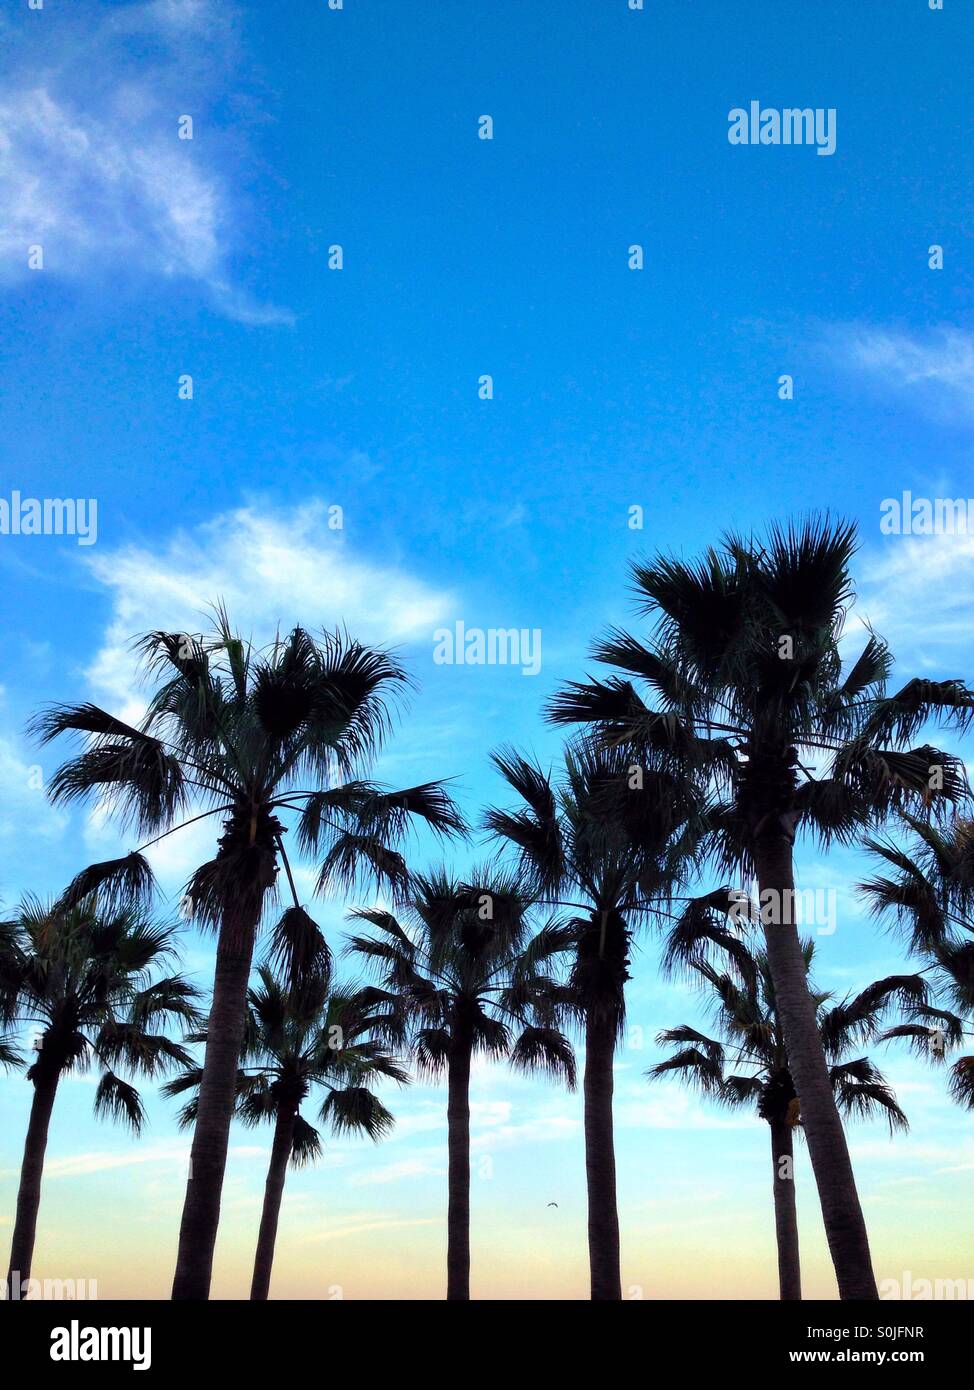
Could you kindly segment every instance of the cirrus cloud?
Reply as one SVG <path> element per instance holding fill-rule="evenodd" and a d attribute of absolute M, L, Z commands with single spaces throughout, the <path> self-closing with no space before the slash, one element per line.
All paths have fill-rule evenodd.
<path fill-rule="evenodd" d="M 842 366 L 872 380 L 882 388 L 913 397 L 920 408 L 939 417 L 974 420 L 974 334 L 957 327 L 944 325 L 919 333 L 866 325 L 841 325 L 828 335 L 828 346 Z"/>
<path fill-rule="evenodd" d="M 46 45 L 21 26 L 8 25 L 9 49 L 18 53 L 15 78 L 9 76 L 0 106 L 0 277 L 10 280 L 28 274 L 28 248 L 42 246 L 45 273 L 77 279 L 124 272 L 199 284 L 220 313 L 250 325 L 293 324 L 292 312 L 260 301 L 232 279 L 228 261 L 241 238 L 239 201 L 230 178 L 217 170 L 217 152 L 224 147 L 212 120 L 205 156 L 197 140 L 178 139 L 177 120 L 188 109 L 199 117 L 207 113 L 209 88 L 225 81 L 219 70 L 228 65 L 227 14 L 217 15 L 207 0 L 156 0 L 124 8 L 89 6 L 80 32 L 67 20 Z M 203 36 L 214 65 L 204 72 L 192 55 Z M 137 60 L 126 45 L 139 42 Z M 85 81 L 77 81 L 81 54 Z"/>

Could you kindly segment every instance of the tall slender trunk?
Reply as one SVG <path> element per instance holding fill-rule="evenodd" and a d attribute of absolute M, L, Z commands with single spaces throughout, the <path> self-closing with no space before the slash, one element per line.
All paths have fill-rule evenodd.
<path fill-rule="evenodd" d="M 206 1300 L 209 1294 L 231 1120 L 235 1101 L 237 1072 L 246 1019 L 246 1003 L 257 917 L 241 931 L 237 923 L 231 933 L 225 924 L 220 933 L 204 1063 L 185 1199 L 182 1215 L 172 1297 L 177 1300 Z"/>
<path fill-rule="evenodd" d="M 617 1205 L 613 1121 L 613 1066 L 616 1038 L 615 1019 L 609 1010 L 594 1010 L 587 1015 L 585 1029 L 584 1126 L 588 1208 L 588 1233 L 592 1300 L 621 1300 L 620 1244 Z"/>
<path fill-rule="evenodd" d="M 814 1005 L 808 988 L 806 966 L 794 917 L 792 845 L 782 834 L 759 836 L 754 846 L 754 858 L 762 901 L 768 959 L 791 1072 L 797 1091 L 828 1242 L 842 1300 L 878 1300 L 878 1293 L 869 1250 L 868 1238 L 842 1123 L 835 1102 Z M 767 905 L 763 894 L 772 894 Z"/>
<path fill-rule="evenodd" d="M 24 1149 L 7 1280 L 7 1299 L 19 1298 L 21 1289 L 30 1278 L 45 1156 L 51 1117 L 58 1086 L 59 1071 L 42 1073 L 34 1079 L 34 1091 Z"/>
<path fill-rule="evenodd" d="M 447 1300 L 452 1301 L 469 1301 L 470 1241 L 470 1160 L 469 1093 L 472 1041 L 463 1027 L 457 1027 L 454 1032 L 448 1064 L 448 1209 Z"/>
<path fill-rule="evenodd" d="M 278 1113 L 266 1183 L 250 1296 L 251 1300 L 264 1300 L 268 1298 L 280 1209 L 284 1190 L 287 1167 L 290 1158 L 295 1125 L 296 1111 L 292 1105 L 285 1105 Z"/>
<path fill-rule="evenodd" d="M 780 1300 L 801 1300 L 800 1260 L 793 1158 L 793 1129 L 786 1121 L 778 1119 L 770 1121 L 773 1167 L 773 1186 Z"/>

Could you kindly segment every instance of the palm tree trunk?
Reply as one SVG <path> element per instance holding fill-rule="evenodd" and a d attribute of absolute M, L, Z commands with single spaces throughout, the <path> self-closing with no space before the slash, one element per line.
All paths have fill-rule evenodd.
<path fill-rule="evenodd" d="M 264 1300 L 268 1298 L 280 1209 L 285 1183 L 287 1167 L 290 1158 L 294 1132 L 296 1111 L 288 1105 L 278 1112 L 269 1167 L 265 1184 L 265 1191 L 250 1296 L 251 1300 Z"/>
<path fill-rule="evenodd" d="M 206 1300 L 209 1294 L 231 1120 L 236 1094 L 236 1079 L 245 1026 L 247 996 L 256 923 L 256 918 L 248 930 L 228 931 L 226 923 L 221 929 L 203 1070 L 185 1199 L 182 1215 L 172 1297 L 177 1300 Z"/>
<path fill-rule="evenodd" d="M 616 1038 L 615 1020 L 609 1010 L 589 1011 L 586 1020 L 586 1049 L 584 1079 L 584 1124 L 588 1209 L 588 1231 L 591 1285 L 591 1299 L 600 1301 L 621 1300 L 620 1246 L 616 1191 L 613 1121 L 613 1067 Z"/>
<path fill-rule="evenodd" d="M 761 894 L 769 965 L 784 1036 L 789 1067 L 795 1084 L 840 1296 L 844 1300 L 878 1300 L 878 1293 L 871 1261 L 868 1238 L 842 1123 L 836 1105 L 813 1002 L 808 988 L 806 966 L 794 917 L 792 845 L 783 835 L 759 836 L 754 846 L 754 858 Z M 766 906 L 764 894 L 770 894 L 770 904 Z"/>
<path fill-rule="evenodd" d="M 34 1079 L 34 1091 L 24 1149 L 7 1280 L 7 1299 L 18 1298 L 30 1277 L 45 1155 L 51 1117 L 59 1080 L 59 1071 L 47 1074 L 43 1073 Z"/>
<path fill-rule="evenodd" d="M 448 1064 L 448 1212 L 447 1301 L 469 1301 L 470 1241 L 470 1162 L 469 1089 L 472 1043 L 463 1030 L 457 1028 L 452 1044 Z"/>
<path fill-rule="evenodd" d="M 793 1129 L 786 1121 L 774 1120 L 770 1122 L 773 1164 L 773 1187 L 780 1295 L 781 1300 L 801 1300 L 800 1262 L 793 1157 Z"/>

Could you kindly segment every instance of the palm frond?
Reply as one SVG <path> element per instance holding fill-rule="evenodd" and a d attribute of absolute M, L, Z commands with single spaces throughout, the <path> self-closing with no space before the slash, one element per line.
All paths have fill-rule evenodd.
<path fill-rule="evenodd" d="M 154 982 L 134 994 L 129 1011 L 130 1023 L 144 1029 L 153 1020 L 164 1020 L 178 1023 L 190 1029 L 199 1029 L 205 1022 L 205 1014 L 198 1006 L 203 997 L 199 989 L 180 976 L 170 976 Z"/>
<path fill-rule="evenodd" d="M 875 982 L 855 996 L 846 1000 L 821 1014 L 819 1020 L 821 1034 L 827 1055 L 835 1056 L 851 1044 L 871 1036 L 881 1019 L 895 1003 L 910 1009 L 925 1005 L 928 985 L 921 974 L 891 976 Z"/>
<path fill-rule="evenodd" d="M 723 1066 L 724 1052 L 723 1044 L 709 1037 L 688 1025 L 678 1025 L 677 1027 L 660 1031 L 657 1035 L 656 1040 L 658 1044 L 663 1045 L 682 1043 L 698 1044 L 703 1049 L 709 1059 Z"/>
<path fill-rule="evenodd" d="M 510 1051 L 510 1064 L 517 1070 L 528 1072 L 538 1072 L 549 1078 L 563 1080 L 569 1090 L 574 1090 L 576 1083 L 576 1066 L 573 1048 L 565 1036 L 556 1029 L 530 1026 L 523 1029 Z"/>
<path fill-rule="evenodd" d="M 908 1119 L 896 1099 L 893 1089 L 869 1060 L 864 1057 L 830 1068 L 830 1077 L 838 1106 L 844 1114 L 865 1119 L 878 1112 L 882 1113 L 888 1124 L 891 1136 L 897 1129 L 905 1132 L 909 1128 Z"/>
<path fill-rule="evenodd" d="M 950 1072 L 950 1089 L 953 1099 L 958 1103 L 969 1109 L 974 1109 L 974 1056 L 968 1056 L 958 1059 L 953 1065 Z"/>
<path fill-rule="evenodd" d="M 737 970 L 743 980 L 752 988 L 755 978 L 755 962 L 747 943 L 725 924 L 731 913 L 736 923 L 750 921 L 753 908 L 745 893 L 729 888 L 722 888 L 690 900 L 667 935 L 663 959 L 666 970 L 693 965 L 700 958 L 706 958 L 711 947 L 721 951 Z"/>
<path fill-rule="evenodd" d="M 391 1130 L 394 1124 L 394 1117 L 372 1092 L 365 1087 L 354 1086 L 339 1090 L 330 1091 L 321 1108 L 321 1120 L 329 1124 L 337 1135 L 363 1133 L 376 1142 Z"/>
<path fill-rule="evenodd" d="M 136 1134 L 141 1133 L 146 1117 L 145 1110 L 138 1093 L 133 1086 L 107 1069 L 99 1081 L 94 1102 L 94 1110 L 96 1115 L 124 1123 Z"/>
<path fill-rule="evenodd" d="M 957 1014 L 928 1004 L 913 1007 L 911 1021 L 902 1023 L 884 1031 L 877 1037 L 878 1042 L 899 1039 L 909 1040 L 913 1051 L 934 1063 L 944 1060 L 947 1052 L 961 1045 L 965 1036 L 965 1020 Z"/>
<path fill-rule="evenodd" d="M 517 851 L 520 868 L 533 889 L 539 893 L 555 894 L 565 875 L 565 853 L 557 811 L 556 794 L 549 777 L 542 768 L 513 749 L 504 748 L 491 753 L 491 760 L 505 781 L 525 804 L 513 811 L 489 809 L 484 818 L 485 826 L 496 836 L 508 842 Z"/>
<path fill-rule="evenodd" d="M 288 989 L 297 989 L 308 976 L 321 977 L 327 982 L 331 972 L 331 953 L 321 929 L 306 910 L 298 906 L 291 906 L 284 911 L 283 915 L 271 931 L 266 954 L 267 961 L 281 977 Z"/>
<path fill-rule="evenodd" d="M 65 910 L 77 906 L 90 896 L 96 896 L 100 909 L 111 914 L 125 906 L 134 904 L 148 906 L 156 889 L 156 882 L 148 861 L 139 853 L 133 852 L 121 858 L 92 864 L 76 875 L 58 900 L 58 908 Z"/>
<path fill-rule="evenodd" d="M 320 1158 L 322 1149 L 320 1133 L 299 1114 L 295 1119 L 292 1141 L 290 1161 L 293 1167 L 298 1168 L 309 1166 Z"/>
<path fill-rule="evenodd" d="M 144 833 L 168 824 L 187 803 L 187 788 L 181 763 L 157 739 L 118 720 L 92 704 L 55 707 L 42 713 L 32 723 L 32 730 L 45 744 L 63 732 L 73 731 L 88 735 L 88 747 L 83 753 L 61 765 L 51 777 L 48 790 L 54 804 L 69 803 L 99 791 L 106 804 Z"/>
<path fill-rule="evenodd" d="M 405 860 L 399 852 L 367 835 L 347 833 L 337 836 L 321 863 L 318 881 L 319 891 L 338 890 L 351 891 L 361 883 L 370 881 L 380 888 L 387 887 L 398 899 L 408 888 L 409 874 Z"/>
<path fill-rule="evenodd" d="M 619 629 L 612 629 L 594 645 L 592 654 L 599 663 L 617 667 L 648 682 L 671 708 L 686 710 L 694 707 L 701 700 L 701 692 L 694 685 L 686 673 L 665 649 L 647 646 L 630 634 Z"/>
<path fill-rule="evenodd" d="M 759 1076 L 750 1076 L 734 1074 L 725 1077 L 723 1097 L 729 1105 L 742 1105 L 760 1101 L 765 1084 Z"/>
<path fill-rule="evenodd" d="M 960 680 L 938 681 L 915 677 L 892 696 L 877 701 L 864 730 L 866 736 L 875 739 L 893 739 L 902 744 L 915 737 L 932 718 L 937 718 L 953 727 L 963 730 L 969 728 L 974 720 L 974 693 Z"/>
<path fill-rule="evenodd" d="M 24 1058 L 13 1038 L 4 1034 L 0 1033 L 0 1068 L 11 1069 L 22 1067 L 24 1063 Z"/>
<path fill-rule="evenodd" d="M 445 1070 L 449 1056 L 451 1039 L 448 1029 L 441 1027 L 424 1027 L 417 1030 L 414 1045 L 414 1053 L 417 1067 L 422 1076 L 436 1077 Z"/>
<path fill-rule="evenodd" d="M 671 1073 L 676 1073 L 689 1084 L 696 1085 L 703 1093 L 720 1095 L 723 1085 L 723 1076 L 719 1061 L 700 1048 L 688 1047 L 652 1067 L 645 1073 L 648 1079 L 657 1080 Z"/>
<path fill-rule="evenodd" d="M 96 1053 L 106 1063 L 123 1063 L 138 1074 L 154 1077 L 177 1066 L 188 1067 L 192 1065 L 193 1058 L 186 1049 L 164 1035 L 147 1033 L 140 1027 L 131 1023 L 112 1021 L 105 1024 L 98 1033 L 95 1044 Z"/>

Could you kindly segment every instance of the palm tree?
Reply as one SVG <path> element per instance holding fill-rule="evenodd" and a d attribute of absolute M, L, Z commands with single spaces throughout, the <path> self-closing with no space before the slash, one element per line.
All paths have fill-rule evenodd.
<path fill-rule="evenodd" d="M 488 869 L 476 871 L 463 883 L 441 869 L 415 877 L 402 919 L 380 909 L 359 909 L 351 917 L 367 922 L 382 935 L 353 936 L 348 949 L 372 963 L 383 986 L 365 993 L 367 1001 L 386 1006 L 410 1041 L 420 1074 L 438 1076 L 446 1072 L 448 1087 L 448 1225 L 447 1300 L 469 1300 L 470 1261 L 470 1161 L 469 1090 L 472 1059 L 478 1054 L 494 1058 L 507 1057 L 515 1068 L 540 1070 L 563 1078 L 571 1089 L 575 1083 L 574 1057 L 569 1043 L 554 1025 L 549 994 L 554 984 L 539 972 L 549 944 L 544 927 L 532 937 L 526 919 L 531 900 L 510 879 Z"/>
<path fill-rule="evenodd" d="M 687 966 L 708 986 L 719 1035 L 716 1040 L 686 1024 L 662 1031 L 656 1041 L 681 1050 L 647 1071 L 651 1080 L 674 1073 L 720 1103 L 735 1107 L 752 1105 L 770 1128 L 773 1170 L 773 1188 L 780 1294 L 781 1300 L 800 1300 L 801 1284 L 792 1135 L 801 1122 L 800 1107 L 788 1060 L 766 951 L 750 952 L 744 943 L 734 955 L 731 972 L 720 970 L 700 955 L 687 959 Z M 882 1110 L 892 1131 L 909 1127 L 891 1087 L 867 1056 L 847 1058 L 846 1053 L 872 1034 L 879 1018 L 894 998 L 921 999 L 926 995 L 922 978 L 894 977 L 875 983 L 856 996 L 826 1008 L 831 995 L 812 992 L 829 1067 L 830 1082 L 841 1113 L 864 1117 Z M 806 940 L 802 946 L 807 971 L 811 967 L 814 945 Z M 735 1068 L 730 1075 L 726 1069 L 728 1062 Z"/>
<path fill-rule="evenodd" d="M 678 782 L 651 754 L 637 767 L 624 751 L 578 742 L 567 748 L 563 775 L 557 783 L 538 765 L 509 750 L 494 755 L 494 764 L 523 803 L 514 811 L 492 810 L 487 815 L 487 826 L 517 851 L 519 873 L 528 890 L 550 905 L 581 913 L 549 932 L 545 946 L 550 956 L 567 953 L 572 960 L 563 1008 L 583 1026 L 585 1042 L 584 1119 L 591 1299 L 621 1300 L 620 1250 L 613 1120 L 614 1058 L 625 1020 L 625 992 L 633 927 L 651 910 L 668 900 L 692 840 L 692 827 L 697 810 L 691 781 Z"/>
<path fill-rule="evenodd" d="M 608 744 L 652 748 L 711 774 L 717 803 L 712 814 L 712 847 L 720 860 L 759 882 L 769 962 L 841 1298 L 878 1299 L 860 1201 L 807 982 L 794 908 L 793 845 L 798 827 L 808 827 L 823 840 L 849 841 L 900 804 L 944 805 L 960 796 L 964 777 L 958 760 L 916 738 L 932 716 L 963 726 L 974 718 L 974 694 L 960 681 L 911 680 L 892 696 L 886 692 L 892 661 L 886 645 L 872 633 L 852 666 L 844 670 L 838 642 L 853 592 L 849 564 L 856 547 L 854 528 L 825 519 L 772 528 L 765 543 L 729 536 L 696 566 L 671 557 L 634 565 L 633 576 L 642 609 L 658 621 L 649 645 L 624 632 L 613 631 L 595 647 L 594 657 L 648 683 L 660 708 L 648 706 L 625 677 L 571 684 L 554 698 L 549 714 L 556 723 L 588 722 Z M 828 767 L 820 777 L 807 765 L 824 758 Z"/>
<path fill-rule="evenodd" d="M 939 828 L 905 813 L 900 819 L 912 842 L 906 849 L 891 839 L 866 838 L 866 848 L 897 872 L 891 877 L 875 877 L 860 885 L 877 917 L 890 917 L 907 932 L 911 949 L 932 973 L 937 990 L 947 996 L 953 1009 L 942 1009 L 920 1001 L 909 1010 L 909 1019 L 884 1033 L 883 1040 L 904 1039 L 935 1064 L 944 1062 L 952 1049 L 963 1045 L 965 1038 L 974 1035 L 974 822 L 958 817 L 947 828 Z M 974 1056 L 966 1054 L 952 1063 L 949 1075 L 950 1090 L 957 1103 L 974 1110 Z"/>
<path fill-rule="evenodd" d="M 288 816 L 296 816 L 299 845 L 320 858 L 319 888 L 353 885 L 364 874 L 399 893 L 406 881 L 405 864 L 394 845 L 413 821 L 446 835 L 463 830 L 461 817 L 440 783 L 390 792 L 360 775 L 389 728 L 389 698 L 406 683 L 402 668 L 386 653 L 366 648 L 339 633 L 315 640 L 300 627 L 262 651 L 234 636 L 225 614 L 218 610 L 216 632 L 208 637 L 153 631 L 138 643 L 150 676 L 159 682 L 140 727 L 133 727 L 92 705 L 54 707 L 34 723 L 45 742 L 66 731 L 85 736 L 87 749 L 56 771 L 49 786 L 55 803 L 95 795 L 143 834 L 159 839 L 193 820 L 223 816 L 223 831 L 214 857 L 194 872 L 187 891 L 191 914 L 217 931 L 217 958 L 207 1041 L 173 1289 L 175 1299 L 204 1299 L 208 1296 L 255 939 L 283 863 L 294 901 L 275 930 L 274 941 L 287 972 L 299 972 L 327 953 L 322 933 L 299 903 L 283 842 Z M 68 890 L 68 902 L 97 885 L 148 895 L 153 885 L 142 849 L 85 871 Z"/>
<path fill-rule="evenodd" d="M 237 1115 L 247 1124 L 273 1123 L 274 1130 L 250 1294 L 252 1300 L 268 1299 L 279 1217 L 288 1164 L 301 1168 L 321 1156 L 320 1134 L 301 1113 L 302 1106 L 317 1086 L 326 1092 L 318 1117 L 336 1133 L 364 1133 L 377 1142 L 392 1126 L 394 1118 L 366 1083 L 385 1076 L 405 1085 L 410 1078 L 372 1032 L 386 1021 L 355 992 L 331 988 L 328 971 L 316 971 L 296 986 L 287 987 L 266 964 L 258 967 L 258 985 L 249 991 L 249 1014 L 238 1079 Z M 170 1097 L 193 1091 L 197 1093 L 180 1112 L 180 1124 L 194 1124 L 202 1070 L 195 1067 L 168 1083 L 163 1092 Z"/>
<path fill-rule="evenodd" d="M 146 1116 L 138 1092 L 115 1068 L 150 1078 L 191 1062 L 190 1054 L 165 1031 L 172 1025 L 198 1027 L 197 992 L 181 975 L 158 973 L 174 956 L 174 931 L 152 923 L 137 905 L 103 906 L 93 894 L 69 909 L 45 906 L 35 899 L 24 900 L 13 919 L 0 926 L 0 989 L 6 1018 L 36 1030 L 35 1059 L 26 1074 L 34 1089 L 24 1152 L 7 1280 L 7 1296 L 15 1298 L 30 1276 L 48 1132 L 59 1083 L 63 1074 L 97 1065 L 102 1072 L 94 1100 L 95 1114 L 127 1123 L 134 1133 L 140 1133 Z"/>

